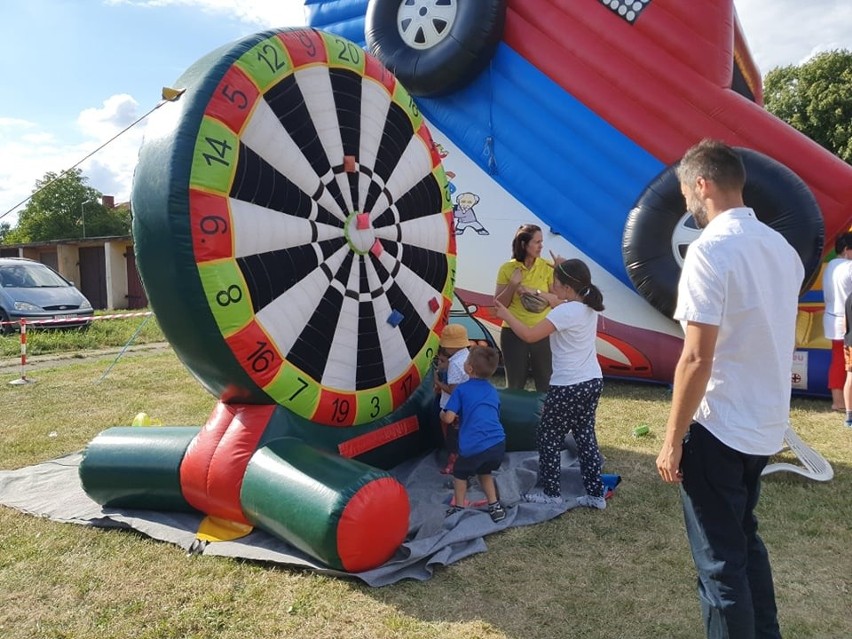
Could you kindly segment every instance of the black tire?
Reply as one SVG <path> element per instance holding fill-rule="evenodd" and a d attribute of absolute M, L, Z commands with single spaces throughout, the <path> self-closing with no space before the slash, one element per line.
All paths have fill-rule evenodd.
<path fill-rule="evenodd" d="M 15 326 L 12 324 L 8 324 L 9 318 L 7 314 L 4 310 L 0 309 L 0 335 L 7 335 L 13 333 L 15 330 Z"/>
<path fill-rule="evenodd" d="M 366 13 L 365 34 L 368 49 L 387 67 L 393 72 L 411 94 L 418 96 L 437 96 L 449 93 L 465 85 L 487 66 L 501 38 L 505 22 L 507 0 L 370 0 Z"/>
<path fill-rule="evenodd" d="M 655 308 L 668 317 L 674 314 L 679 276 L 688 243 L 700 233 L 686 208 L 674 167 L 670 167 L 655 179 L 644 191 L 628 216 L 622 240 L 622 251 L 625 268 L 636 290 Z M 753 209 L 759 219 L 783 235 L 799 254 L 805 269 L 805 278 L 800 291 L 808 290 L 819 273 L 824 243 L 824 227 L 821 211 L 808 186 L 792 171 L 777 161 L 751 149 L 739 148 L 747 173 L 744 195 L 744 203 Z"/>

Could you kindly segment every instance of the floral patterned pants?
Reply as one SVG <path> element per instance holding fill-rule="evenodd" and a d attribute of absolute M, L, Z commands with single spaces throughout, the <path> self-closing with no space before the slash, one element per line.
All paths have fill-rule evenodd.
<path fill-rule="evenodd" d="M 600 475 L 601 458 L 595 432 L 596 410 L 603 386 L 602 379 L 597 378 L 567 386 L 550 385 L 544 403 L 542 417 L 537 430 L 537 444 L 539 452 L 539 475 L 538 482 L 547 496 L 560 496 L 560 457 L 566 435 L 572 431 L 576 442 L 583 483 L 587 494 L 594 497 L 603 497 L 604 490 Z"/>

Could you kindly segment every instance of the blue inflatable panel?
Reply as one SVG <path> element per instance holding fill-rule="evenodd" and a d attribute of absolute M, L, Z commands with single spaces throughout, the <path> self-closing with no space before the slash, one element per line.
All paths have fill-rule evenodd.
<path fill-rule="evenodd" d="M 427 119 L 495 180 L 554 231 L 562 235 L 609 272 L 632 288 L 623 264 L 621 242 L 626 216 L 643 190 L 666 166 L 612 127 L 504 43 L 500 44 L 490 66 L 473 83 L 452 94 L 438 98 L 418 98 L 416 102 Z M 366 13 L 367 0 L 309 1 L 311 26 L 339 34 L 364 46 L 363 19 L 360 33 L 355 13 Z"/>

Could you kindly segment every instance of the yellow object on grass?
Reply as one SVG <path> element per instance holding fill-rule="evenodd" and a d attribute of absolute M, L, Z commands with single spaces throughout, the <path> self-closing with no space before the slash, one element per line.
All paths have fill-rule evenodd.
<path fill-rule="evenodd" d="M 163 424 L 158 420 L 152 419 L 148 414 L 144 412 L 139 412 L 134 418 L 131 425 L 134 426 L 158 426 Z"/>
<path fill-rule="evenodd" d="M 197 532 L 196 537 L 203 541 L 229 541 L 241 538 L 249 534 L 254 528 L 250 525 L 227 520 L 212 516 L 207 516 L 202 521 Z"/>

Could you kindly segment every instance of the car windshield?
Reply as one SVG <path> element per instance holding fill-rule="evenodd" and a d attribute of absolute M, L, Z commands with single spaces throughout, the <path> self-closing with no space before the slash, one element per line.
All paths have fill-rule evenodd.
<path fill-rule="evenodd" d="M 17 264 L 9 266 L 0 266 L 0 283 L 3 287 L 26 288 L 55 287 L 68 287 L 68 283 L 52 270 L 40 264 Z"/>

